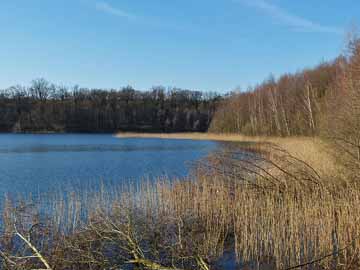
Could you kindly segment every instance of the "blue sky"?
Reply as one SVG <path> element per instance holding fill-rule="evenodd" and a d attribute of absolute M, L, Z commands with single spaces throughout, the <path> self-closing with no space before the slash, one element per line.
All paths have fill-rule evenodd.
<path fill-rule="evenodd" d="M 16 84 L 28 84 L 32 79 L 42 77 L 59 84 L 72 85 L 77 84 L 87 87 L 117 88 L 128 85 L 145 90 L 155 85 L 174 86 L 198 90 L 226 92 L 239 86 L 245 88 L 263 80 L 271 74 L 277 76 L 285 72 L 294 72 L 305 67 L 311 67 L 323 60 L 334 59 L 344 48 L 347 33 L 355 25 L 360 23 L 360 0 L 305 0 L 299 1 L 287 0 L 106 0 L 1 0 L 0 8 L 0 87 L 4 88 Z"/>

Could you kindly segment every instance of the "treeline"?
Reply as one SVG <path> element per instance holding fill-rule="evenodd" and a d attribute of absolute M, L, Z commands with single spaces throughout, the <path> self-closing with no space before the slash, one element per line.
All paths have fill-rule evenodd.
<path fill-rule="evenodd" d="M 271 78 L 245 92 L 235 92 L 228 95 L 218 108 L 211 126 L 211 130 L 217 132 L 225 132 L 240 133 L 250 135 L 272 135 L 276 136 L 309 135 L 318 135 L 329 127 L 337 112 L 348 105 L 344 100 L 340 105 L 338 100 L 343 100 L 345 96 L 351 95 L 350 100 L 355 98 L 351 91 L 355 90 L 360 91 L 358 72 L 360 68 L 360 41 L 355 39 L 350 42 L 348 52 L 333 61 L 323 63 L 312 69 L 306 69 L 295 74 L 286 74 L 277 79 Z"/>
<path fill-rule="evenodd" d="M 129 131 L 162 132 L 206 131 L 210 125 L 216 104 L 220 99 L 218 95 L 214 93 L 205 94 L 198 91 L 184 90 L 175 88 L 169 89 L 162 87 L 155 87 L 148 91 L 137 91 L 131 87 L 127 87 L 117 90 L 91 89 L 75 87 L 69 88 L 52 84 L 44 79 L 35 79 L 29 87 L 16 86 L 0 91 L 0 132 L 100 132 Z"/>
<path fill-rule="evenodd" d="M 357 119 L 357 109 L 360 105 L 360 59 L 360 39 L 353 39 L 349 44 L 347 53 L 330 62 L 325 62 L 312 69 L 306 69 L 294 74 L 286 74 L 277 79 L 271 77 L 262 83 L 244 92 L 233 92 L 223 97 L 217 94 L 173 88 L 155 87 L 147 91 L 138 91 L 129 86 L 121 89 L 91 89 L 75 87 L 71 88 L 55 85 L 43 79 L 34 80 L 29 87 L 16 86 L 0 91 L 0 132 L 103 132 L 126 131 L 153 132 L 202 132 L 206 131 L 252 135 L 295 136 L 295 135 L 313 136 L 331 130 L 336 131 L 335 126 L 352 120 L 351 128 L 357 128 L 358 121 L 360 131 L 360 111 Z"/>

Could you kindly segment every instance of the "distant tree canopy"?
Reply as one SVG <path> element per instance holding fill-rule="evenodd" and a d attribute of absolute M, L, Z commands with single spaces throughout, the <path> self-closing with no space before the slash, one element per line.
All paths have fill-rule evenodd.
<path fill-rule="evenodd" d="M 340 126 L 341 122 L 335 122 L 340 111 L 347 111 L 360 105 L 359 95 L 355 94 L 360 91 L 358 79 L 353 74 L 360 70 L 360 43 L 357 39 L 349 43 L 349 53 L 330 62 L 323 63 L 312 69 L 308 69 L 292 74 L 286 74 L 277 79 L 271 78 L 245 92 L 235 92 L 228 95 L 219 105 L 213 119 L 210 130 L 214 132 L 237 133 L 252 135 L 291 136 L 311 136 L 320 134 L 332 125 L 332 129 Z M 360 117 L 352 120 L 360 124 Z M 354 124 L 347 129 L 356 128 Z M 352 104 L 347 104 L 351 100 Z"/>
<path fill-rule="evenodd" d="M 167 90 L 163 87 L 155 87 L 148 91 L 138 91 L 129 86 L 118 90 L 91 89 L 75 87 L 69 88 L 52 84 L 44 79 L 35 79 L 29 87 L 15 86 L 0 91 L 0 132 L 112 132 L 120 130 L 127 131 L 164 132 L 207 131 L 220 96 L 214 93 L 205 94 L 201 92 L 174 88 Z"/>

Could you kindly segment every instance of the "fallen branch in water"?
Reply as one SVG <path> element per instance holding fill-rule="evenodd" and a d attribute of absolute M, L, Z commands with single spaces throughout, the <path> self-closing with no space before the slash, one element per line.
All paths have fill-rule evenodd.
<path fill-rule="evenodd" d="M 36 269 L 39 270 L 52 270 L 52 269 L 49 264 L 36 247 L 31 243 L 30 239 L 27 238 L 20 233 L 17 229 L 15 223 L 16 225 L 16 220 L 14 225 L 15 235 L 19 237 L 32 251 L 35 255 L 36 256 L 31 256 L 33 259 L 33 257 L 38 258 L 41 262 L 46 268 L 40 269 Z M 23 258 L 18 258 L 21 259 Z M 34 268 L 33 270 L 35 270 Z"/>

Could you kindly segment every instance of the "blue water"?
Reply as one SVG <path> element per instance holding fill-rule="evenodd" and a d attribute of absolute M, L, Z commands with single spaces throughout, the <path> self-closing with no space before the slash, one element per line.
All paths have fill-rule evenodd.
<path fill-rule="evenodd" d="M 0 196 L 6 193 L 13 194 L 26 194 L 31 193 L 36 194 L 70 186 L 83 187 L 99 183 L 116 184 L 126 181 L 132 183 L 145 178 L 154 179 L 159 176 L 186 177 L 189 173 L 192 164 L 198 160 L 206 156 L 217 148 L 217 143 L 208 141 L 174 140 L 152 139 L 116 138 L 110 135 L 95 135 L 73 134 L 48 135 L 0 134 Z"/>

